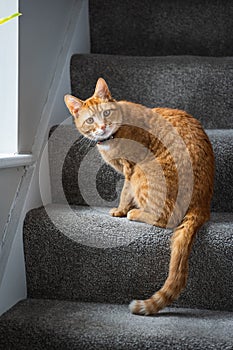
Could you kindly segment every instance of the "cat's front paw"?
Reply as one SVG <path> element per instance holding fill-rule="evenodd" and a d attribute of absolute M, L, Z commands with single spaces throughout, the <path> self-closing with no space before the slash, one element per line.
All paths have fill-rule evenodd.
<path fill-rule="evenodd" d="M 131 209 L 127 214 L 127 218 L 130 220 L 137 221 L 141 213 L 141 210 L 139 209 Z"/>
<path fill-rule="evenodd" d="M 118 208 L 112 208 L 110 211 L 110 215 L 114 217 L 125 217 L 127 213 L 125 211 Z"/>

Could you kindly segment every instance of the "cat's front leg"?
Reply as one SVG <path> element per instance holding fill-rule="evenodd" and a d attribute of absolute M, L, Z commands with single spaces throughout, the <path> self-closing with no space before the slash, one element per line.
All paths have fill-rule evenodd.
<path fill-rule="evenodd" d="M 127 180 L 125 180 L 123 188 L 121 194 L 120 198 L 120 202 L 118 208 L 112 208 L 110 211 L 110 215 L 114 216 L 115 217 L 122 217 L 127 216 L 127 214 L 134 206 L 134 199 L 133 194 L 131 188 L 130 182 Z"/>

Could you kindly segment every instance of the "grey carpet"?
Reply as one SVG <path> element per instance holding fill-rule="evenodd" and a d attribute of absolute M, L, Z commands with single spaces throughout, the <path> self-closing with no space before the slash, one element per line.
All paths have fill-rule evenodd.
<path fill-rule="evenodd" d="M 233 56 L 232 40 L 233 24 L 232 20 L 233 14 L 233 4 L 231 0 L 213 0 L 209 1 L 197 0 L 144 0 L 143 2 L 140 0 L 120 0 L 116 1 L 112 0 L 108 0 L 107 5 L 105 0 L 90 0 L 91 49 L 92 53 L 97 53 L 119 55 L 163 56 L 170 55 L 190 55 L 213 56 Z"/>
<path fill-rule="evenodd" d="M 233 89 L 233 57 L 227 57 L 223 58 L 207 57 L 181 56 L 159 57 L 134 57 L 111 55 L 73 55 L 71 62 L 71 79 L 72 93 L 82 99 L 85 99 L 93 94 L 95 85 L 98 78 L 102 76 L 108 83 L 113 96 L 117 99 L 141 103 L 149 107 L 170 107 L 183 109 L 190 113 L 202 122 L 204 128 L 211 129 L 232 128 L 233 122 L 233 105 L 232 101 Z"/>
<path fill-rule="evenodd" d="M 80 135 L 73 126 L 66 126 L 62 125 L 57 128 L 53 128 L 49 143 L 50 163 L 50 172 L 52 179 L 51 185 L 53 201 L 57 203 L 64 203 L 67 201 L 71 204 L 75 204 L 82 205 L 86 203 L 96 206 L 116 206 L 117 202 L 123 182 L 123 178 L 107 165 L 102 160 L 97 149 L 89 146 L 89 142 L 80 141 Z M 228 212 L 233 211 L 233 130 L 223 130 L 206 130 L 212 143 L 215 155 L 216 169 L 214 195 L 212 205 L 212 211 L 224 211 Z M 79 167 L 82 163 L 82 168 Z"/>
<path fill-rule="evenodd" d="M 38 298 L 61 299 L 100 302 L 128 303 L 131 299 L 149 297 L 156 289 L 160 288 L 166 277 L 169 263 L 169 240 L 171 231 L 158 228 L 142 223 L 131 222 L 124 218 L 112 218 L 108 213 L 108 209 L 81 207 L 72 207 L 61 205 L 51 205 L 46 207 L 47 213 L 44 208 L 34 209 L 27 214 L 24 226 L 24 241 L 27 276 L 28 293 L 29 297 Z M 187 288 L 175 305 L 179 306 L 215 309 L 233 310 L 233 302 L 232 298 L 233 290 L 233 213 L 213 213 L 211 221 L 203 226 L 198 235 L 194 245 L 190 260 L 190 273 Z"/>
<path fill-rule="evenodd" d="M 76 302 L 28 299 L 19 303 L 0 319 L 0 350 L 108 350 L 143 350 L 154 349 L 165 350 L 169 349 L 176 350 L 233 350 L 233 313 L 202 310 L 167 308 L 155 317 L 146 317 L 131 315 L 126 305 L 116 305 L 92 303 L 76 303 Z"/>

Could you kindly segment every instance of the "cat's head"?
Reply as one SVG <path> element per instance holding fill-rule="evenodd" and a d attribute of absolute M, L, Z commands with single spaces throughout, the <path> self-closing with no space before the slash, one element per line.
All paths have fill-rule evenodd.
<path fill-rule="evenodd" d="M 87 100 L 83 101 L 71 95 L 66 95 L 64 99 L 66 105 L 73 116 L 77 129 L 86 137 L 93 140 L 98 141 L 102 141 L 109 138 L 112 135 L 118 130 L 121 124 L 121 114 L 119 106 L 117 102 L 113 99 L 106 83 L 104 79 L 99 78 L 96 85 L 95 91 L 92 97 L 88 98 Z"/>

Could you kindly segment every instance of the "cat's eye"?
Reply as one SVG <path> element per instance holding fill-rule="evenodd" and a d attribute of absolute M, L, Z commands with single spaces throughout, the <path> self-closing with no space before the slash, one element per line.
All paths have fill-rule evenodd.
<path fill-rule="evenodd" d="M 105 110 L 103 113 L 104 118 L 105 117 L 108 117 L 110 115 L 111 111 L 109 110 Z"/>
<path fill-rule="evenodd" d="M 94 118 L 90 117 L 86 120 L 86 123 L 91 124 L 94 122 Z"/>

